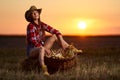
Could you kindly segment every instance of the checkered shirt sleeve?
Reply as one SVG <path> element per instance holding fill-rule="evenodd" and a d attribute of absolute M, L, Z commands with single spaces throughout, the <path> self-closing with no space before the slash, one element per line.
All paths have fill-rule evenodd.
<path fill-rule="evenodd" d="M 52 34 L 56 34 L 57 36 L 62 34 L 59 32 L 59 31 L 48 25 L 43 22 L 41 22 L 41 23 L 45 30 L 46 31 Z"/>

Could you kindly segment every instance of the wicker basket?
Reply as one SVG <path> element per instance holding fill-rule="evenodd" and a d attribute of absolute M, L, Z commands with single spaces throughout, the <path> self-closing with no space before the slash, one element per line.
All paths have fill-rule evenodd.
<path fill-rule="evenodd" d="M 48 67 L 49 69 L 54 70 L 66 70 L 71 68 L 71 67 L 75 66 L 76 62 L 76 55 L 74 56 L 69 58 L 63 59 L 55 59 L 51 57 L 50 58 L 46 57 L 45 58 L 45 63 Z"/>
<path fill-rule="evenodd" d="M 60 71 L 66 70 L 71 68 L 76 65 L 76 55 L 70 58 L 64 59 L 56 59 L 45 57 L 45 64 L 46 64 L 48 68 L 48 72 L 53 73 L 59 70 Z M 28 58 L 24 59 L 23 61 L 21 61 L 20 65 L 21 63 L 22 70 L 29 71 L 31 70 L 40 71 L 40 67 L 38 59 L 33 59 Z"/>
<path fill-rule="evenodd" d="M 76 65 L 76 56 L 73 56 L 73 57 L 65 59 L 56 59 L 45 57 L 45 62 L 48 67 L 48 72 L 51 73 L 55 73 L 57 71 L 62 71 L 67 70 L 71 68 Z"/>

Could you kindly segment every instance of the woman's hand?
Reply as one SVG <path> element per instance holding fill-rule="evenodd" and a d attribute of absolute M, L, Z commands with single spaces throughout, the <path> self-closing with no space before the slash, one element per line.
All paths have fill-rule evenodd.
<path fill-rule="evenodd" d="M 69 45 L 64 39 L 61 43 L 63 49 L 65 50 Z"/>
<path fill-rule="evenodd" d="M 50 50 L 45 48 L 46 55 L 49 56 L 51 55 L 51 51 Z"/>
<path fill-rule="evenodd" d="M 43 46 L 38 47 L 42 50 L 44 50 L 45 54 L 45 55 L 50 56 L 51 55 L 51 51 L 50 50 L 45 48 L 44 46 Z"/>

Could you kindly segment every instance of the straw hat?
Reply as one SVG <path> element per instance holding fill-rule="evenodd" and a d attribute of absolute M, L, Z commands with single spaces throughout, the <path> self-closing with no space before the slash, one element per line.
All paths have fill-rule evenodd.
<path fill-rule="evenodd" d="M 38 9 L 34 6 L 31 6 L 30 9 L 25 12 L 25 19 L 29 22 L 31 22 L 32 21 L 31 14 L 33 11 L 37 10 L 40 15 L 42 9 Z"/>

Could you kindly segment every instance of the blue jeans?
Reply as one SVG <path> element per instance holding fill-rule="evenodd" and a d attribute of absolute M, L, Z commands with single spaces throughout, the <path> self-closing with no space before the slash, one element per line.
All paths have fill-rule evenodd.
<path fill-rule="evenodd" d="M 34 48 L 34 46 L 27 45 L 27 54 L 28 58 L 31 50 L 32 49 Z"/>

